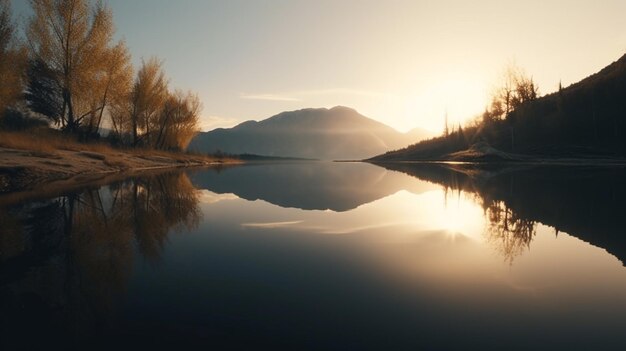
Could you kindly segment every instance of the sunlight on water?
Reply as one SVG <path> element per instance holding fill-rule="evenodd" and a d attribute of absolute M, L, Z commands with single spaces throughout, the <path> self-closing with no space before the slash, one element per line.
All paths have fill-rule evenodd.
<path fill-rule="evenodd" d="M 593 271 L 601 270 L 605 287 L 626 289 L 626 274 L 618 260 L 601 249 L 563 233 L 555 236 L 555 229 L 542 225 L 538 225 L 532 245 L 523 246 L 510 258 L 506 240 L 491 233 L 488 215 L 480 205 L 476 196 L 462 192 L 446 192 L 443 188 L 416 194 L 404 190 L 345 212 L 283 208 L 261 200 L 251 201 L 239 199 L 233 194 L 217 194 L 202 190 L 202 212 L 211 216 L 205 219 L 205 225 L 228 218 L 233 230 L 241 235 L 251 235 L 256 231 L 278 237 L 285 235 L 308 237 L 322 235 L 343 236 L 342 242 L 350 242 L 351 255 L 365 255 L 380 274 L 418 281 L 432 280 L 431 284 L 443 284 L 453 290 L 481 289 L 494 283 L 510 290 L 510 294 L 549 297 L 561 288 L 565 289 L 551 298 L 561 299 L 571 295 L 571 285 L 581 281 L 597 281 Z M 587 289 L 589 293 L 595 291 L 597 285 L 593 284 Z"/>
<path fill-rule="evenodd" d="M 452 348 L 462 345 L 499 349 L 513 338 L 520 341 L 518 349 L 529 349 L 558 337 L 584 349 L 600 340 L 619 341 L 626 322 L 626 275 L 619 236 L 603 234 L 620 227 L 606 214 L 620 211 L 611 207 L 588 211 L 589 197 L 604 193 L 599 187 L 584 197 L 558 203 L 554 217 L 543 208 L 546 224 L 536 219 L 533 209 L 552 202 L 560 187 L 525 184 L 528 179 L 547 179 L 537 171 L 512 179 L 477 180 L 436 168 L 403 168 L 403 173 L 365 164 L 298 163 L 260 165 L 141 178 L 94 189 L 86 189 L 58 198 L 8 205 L 2 213 L 0 291 L 5 319 L 2 336 L 11 343 L 22 343 L 30 320 L 47 320 L 58 324 L 57 340 L 95 340 L 103 345 L 121 338 L 132 344 L 159 334 L 154 343 L 185 339 L 193 346 L 201 335 L 244 348 L 253 344 L 292 346 L 308 345 L 314 348 L 381 348 L 394 339 L 400 345 Z M 574 180 L 559 178 L 568 192 Z M 554 229 L 568 227 L 570 234 Z"/>

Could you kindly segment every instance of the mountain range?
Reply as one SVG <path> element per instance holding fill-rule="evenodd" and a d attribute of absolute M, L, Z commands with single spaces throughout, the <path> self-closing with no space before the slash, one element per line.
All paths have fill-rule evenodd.
<path fill-rule="evenodd" d="M 402 133 L 382 123 L 362 115 L 352 108 L 338 106 L 331 108 L 310 108 L 284 112 L 261 121 L 246 121 L 232 128 L 219 128 L 212 131 L 199 133 L 191 142 L 189 149 L 197 152 L 208 153 L 222 152 L 229 154 L 245 154 L 330 160 L 361 159 L 373 156 L 389 150 L 405 147 L 429 136 L 429 132 L 419 129 L 412 130 L 407 133 Z"/>

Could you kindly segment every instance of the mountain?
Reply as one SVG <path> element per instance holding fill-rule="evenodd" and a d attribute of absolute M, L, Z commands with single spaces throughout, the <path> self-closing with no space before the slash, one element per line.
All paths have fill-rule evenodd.
<path fill-rule="evenodd" d="M 229 129 L 220 128 L 209 132 L 201 133 L 194 138 L 189 146 L 190 150 L 206 153 L 219 151 L 231 154 L 255 154 L 260 155 L 334 160 L 341 159 L 361 159 L 414 143 L 428 135 L 426 131 L 416 129 L 404 134 L 384 124 L 363 116 L 353 109 L 341 106 L 330 108 L 313 108 L 284 112 L 261 121 L 247 121 Z"/>
<path fill-rule="evenodd" d="M 432 184 L 419 182 L 399 172 L 390 171 L 367 163 L 321 162 L 296 162 L 263 164 L 261 168 L 258 163 L 251 163 L 236 167 L 200 172 L 191 175 L 192 184 L 199 189 L 205 189 L 218 194 L 234 194 L 238 197 L 252 201 L 260 199 L 278 206 L 311 210 L 330 210 L 340 212 L 346 211 L 404 190 L 417 194 L 436 189 Z"/>
<path fill-rule="evenodd" d="M 426 140 L 406 148 L 374 157 L 372 161 L 383 162 L 413 160 L 489 160 L 509 153 L 505 159 L 520 159 L 520 155 L 551 158 L 626 158 L 626 54 L 620 59 L 594 74 L 576 83 L 555 92 L 522 104 L 502 120 L 484 121 L 476 125 L 462 129 L 448 135 Z M 487 154 L 478 150 L 491 150 Z M 475 159 L 462 159 L 469 157 Z"/>

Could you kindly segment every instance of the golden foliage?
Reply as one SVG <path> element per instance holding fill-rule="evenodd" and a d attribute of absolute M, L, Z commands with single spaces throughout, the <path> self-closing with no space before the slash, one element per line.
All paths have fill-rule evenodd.
<path fill-rule="evenodd" d="M 131 91 L 127 99 L 119 99 L 113 103 L 111 117 L 116 132 L 121 135 L 130 135 L 132 144 L 136 146 L 141 145 L 153 148 L 167 150 L 184 150 L 198 130 L 198 119 L 202 107 L 197 95 L 190 92 L 185 93 L 179 90 L 169 92 L 168 83 L 161 63 L 155 57 L 143 62 L 137 74 Z"/>
<path fill-rule="evenodd" d="M 63 111 L 59 119 L 62 126 L 74 131 L 80 126 L 87 126 L 89 133 L 100 124 L 104 110 L 107 106 L 108 101 L 114 99 L 115 95 L 124 94 L 128 87 L 128 82 L 132 73 L 128 52 L 124 44 L 111 45 L 114 31 L 111 10 L 99 1 L 91 10 L 87 0 L 30 0 L 34 14 L 28 25 L 27 34 L 31 50 L 31 59 L 45 62 L 55 74 L 62 91 Z"/>

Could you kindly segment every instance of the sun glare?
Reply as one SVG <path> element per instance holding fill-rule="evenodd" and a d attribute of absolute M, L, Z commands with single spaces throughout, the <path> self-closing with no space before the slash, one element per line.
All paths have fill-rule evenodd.
<path fill-rule="evenodd" d="M 407 105 L 407 113 L 415 115 L 423 116 L 424 126 L 435 131 L 439 131 L 443 130 L 445 117 L 447 113 L 449 128 L 459 124 L 463 124 L 484 110 L 487 99 L 487 89 L 485 84 L 479 80 L 461 79 L 446 79 L 438 82 L 423 91 L 414 93 L 408 100 Z"/>
<path fill-rule="evenodd" d="M 461 235 L 478 241 L 483 240 L 483 236 L 484 220 L 481 207 L 468 197 L 465 193 L 451 190 L 447 191 L 439 190 L 441 191 L 434 191 L 428 194 L 433 199 L 429 201 L 432 204 L 437 204 L 438 211 L 432 213 L 429 217 L 431 221 L 435 225 L 436 229 L 445 229 L 451 238 Z"/>

